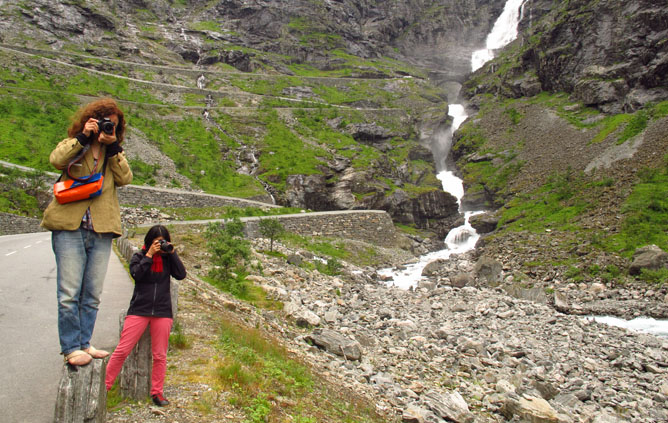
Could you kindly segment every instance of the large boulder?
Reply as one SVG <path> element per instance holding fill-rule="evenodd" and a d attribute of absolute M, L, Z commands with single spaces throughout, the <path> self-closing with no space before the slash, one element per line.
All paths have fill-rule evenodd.
<path fill-rule="evenodd" d="M 470 225 L 480 234 L 484 234 L 492 232 L 496 229 L 499 221 L 499 219 L 497 215 L 490 213 L 484 213 L 472 216 L 471 216 L 469 220 Z"/>
<path fill-rule="evenodd" d="M 434 391 L 428 391 L 424 396 L 425 402 L 434 413 L 447 421 L 463 423 L 473 422 L 474 418 L 473 415 L 470 411 L 466 402 L 459 392 L 455 391 L 444 394 Z"/>
<path fill-rule="evenodd" d="M 508 393 L 500 412 L 508 419 L 515 417 L 519 418 L 519 421 L 523 421 L 535 423 L 557 423 L 560 419 L 557 413 L 548 402 L 541 398 L 528 395 L 524 395 L 520 397 L 512 393 Z"/>
<path fill-rule="evenodd" d="M 668 268 L 668 254 L 656 245 L 648 245 L 640 248 L 636 250 L 633 256 L 632 264 L 629 268 L 629 275 L 637 275 L 641 273 L 642 269 L 653 270 L 659 270 L 663 268 Z"/>
<path fill-rule="evenodd" d="M 495 260 L 488 256 L 482 256 L 478 261 L 474 267 L 474 271 L 476 275 L 481 282 L 485 281 L 489 284 L 494 284 L 498 283 L 502 281 L 502 275 L 503 267 L 501 263 Z"/>
<path fill-rule="evenodd" d="M 389 140 L 393 135 L 390 131 L 374 123 L 358 123 L 356 124 L 350 124 L 345 128 L 356 141 L 364 143 L 371 143 L 371 144 Z"/>
<path fill-rule="evenodd" d="M 348 360 L 360 360 L 362 356 L 362 347 L 358 341 L 350 339 L 343 335 L 335 331 L 327 329 L 320 329 L 315 331 L 311 334 L 305 337 L 305 340 L 335 355 L 342 356 Z"/>

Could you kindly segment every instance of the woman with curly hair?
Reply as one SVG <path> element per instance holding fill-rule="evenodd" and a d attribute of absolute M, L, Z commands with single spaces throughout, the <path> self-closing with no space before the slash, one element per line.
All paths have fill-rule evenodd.
<path fill-rule="evenodd" d="M 50 163 L 57 169 L 63 171 L 63 178 L 68 179 L 68 174 L 76 178 L 85 177 L 96 172 L 104 173 L 102 192 L 98 197 L 61 204 L 54 198 L 45 211 L 41 225 L 52 232 L 52 244 L 57 266 L 58 326 L 61 350 L 66 362 L 72 365 L 86 365 L 94 358 L 105 358 L 109 353 L 90 346 L 111 249 L 112 239 L 121 235 L 120 207 L 117 196 L 117 187 L 131 183 L 133 176 L 122 147 L 126 125 L 123 113 L 113 99 L 103 98 L 92 102 L 78 110 L 68 131 L 68 137 L 59 143 L 50 155 Z"/>

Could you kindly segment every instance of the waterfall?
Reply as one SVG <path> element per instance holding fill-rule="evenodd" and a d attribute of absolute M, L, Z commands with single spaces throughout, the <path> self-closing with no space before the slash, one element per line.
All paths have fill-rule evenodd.
<path fill-rule="evenodd" d="M 508 0 L 505 5 L 502 13 L 496 21 L 491 32 L 487 35 L 486 48 L 473 52 L 471 62 L 472 71 L 475 71 L 481 67 L 488 61 L 494 58 L 494 50 L 500 49 L 514 40 L 518 36 L 517 28 L 520 18 L 521 8 L 526 0 Z"/>
<path fill-rule="evenodd" d="M 464 211 L 465 225 L 452 229 L 445 238 L 446 249 L 434 252 L 421 256 L 417 262 L 410 264 L 399 270 L 391 269 L 382 269 L 377 272 L 381 275 L 390 278 L 392 284 L 405 289 L 415 286 L 421 277 L 422 270 L 429 262 L 439 259 L 447 259 L 453 254 L 463 253 L 474 248 L 479 236 L 469 222 L 470 217 L 485 211 Z M 517 37 L 517 29 L 520 19 L 521 8 L 526 0 L 508 0 L 501 15 L 499 16 L 486 40 L 486 48 L 473 52 L 471 59 L 472 72 L 476 70 L 494 57 L 494 51 L 505 46 Z M 468 117 L 464 105 L 460 104 L 450 104 L 448 108 L 448 115 L 452 117 L 453 121 L 449 131 L 439 134 L 432 150 L 435 154 L 443 154 L 442 160 L 437 163 L 437 168 L 442 167 L 436 177 L 442 182 L 443 190 L 453 195 L 458 201 L 460 214 L 462 212 L 461 199 L 464 194 L 463 182 L 452 171 L 448 171 L 445 162 L 451 146 L 453 134 Z"/>

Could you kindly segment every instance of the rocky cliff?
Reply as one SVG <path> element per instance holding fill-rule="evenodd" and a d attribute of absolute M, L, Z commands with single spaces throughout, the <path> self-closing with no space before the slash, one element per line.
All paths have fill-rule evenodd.
<path fill-rule="evenodd" d="M 52 62 L 34 67 L 34 72 L 49 79 L 48 86 L 61 85 L 52 79 L 68 79 L 71 69 L 91 69 L 123 78 L 129 74 L 133 85 L 149 85 L 150 95 L 178 107 L 191 107 L 193 95 L 201 97 L 208 130 L 223 143 L 229 137 L 242 148 L 224 149 L 221 159 L 261 184 L 265 193 L 252 197 L 269 201 L 271 196 L 281 204 L 323 210 L 373 207 L 388 210 L 397 221 L 431 229 L 444 236 L 457 218 L 456 202 L 443 193 L 435 177 L 434 160 L 425 148 L 435 129 L 447 125 L 446 98 L 453 97 L 469 71 L 469 54 L 481 43 L 503 6 L 503 1 L 455 1 L 444 3 L 433 1 L 384 2 L 364 1 L 171 1 L 55 2 L 38 0 L 14 4 L 1 2 L 0 40 L 9 48 L 27 51 L 36 56 L 5 55 L 3 61 L 12 65 L 4 83 L 17 89 L 25 89 L 15 76 L 27 71 L 16 63 L 48 56 L 71 66 L 62 70 Z M 350 153 L 328 145 L 295 127 L 288 129 L 303 143 L 323 148 L 309 173 L 285 168 L 280 176 L 272 175 L 265 163 L 270 154 L 285 154 L 227 131 L 219 137 L 220 119 L 208 108 L 219 106 L 256 107 L 267 100 L 270 93 L 276 102 L 290 101 L 292 105 L 307 101 L 340 108 L 324 129 L 365 146 Z M 188 169 L 188 164 L 160 148 L 144 128 L 138 128 L 127 153 L 150 166 L 173 169 L 165 182 L 197 188 L 204 185 L 192 179 L 208 178 L 212 169 Z M 218 73 L 234 71 L 256 75 L 268 74 L 275 81 L 272 88 Z M 111 87 L 95 92 L 84 90 L 80 94 L 109 94 L 121 99 L 123 95 Z M 253 136 L 257 140 L 267 135 L 267 123 L 261 121 Z M 239 126 L 254 127 L 257 119 L 239 118 Z M 377 117 L 384 109 L 394 109 L 393 116 Z M 290 127 L 288 114 L 279 118 Z M 280 76 L 294 78 L 276 83 Z M 163 119 L 158 115 L 148 118 L 157 121 Z M 309 75 L 326 77 L 308 80 Z M 142 119 L 154 111 L 142 112 Z M 160 176 L 146 178 L 161 181 Z"/>
<path fill-rule="evenodd" d="M 498 209 L 518 194 L 532 192 L 565 168 L 589 173 L 589 179 L 612 178 L 619 193 L 632 189 L 634 172 L 651 162 L 651 154 L 665 152 L 665 138 L 661 134 L 666 85 L 666 8 L 651 1 L 569 1 L 527 0 L 522 5 L 519 37 L 476 73 L 470 74 L 470 52 L 484 45 L 484 40 L 506 3 L 502 0 L 320 1 L 183 0 L 90 2 L 33 0 L 16 4 L 0 0 L 0 40 L 11 50 L 3 49 L 3 89 L 19 102 L 32 103 L 45 121 L 44 99 L 31 98 L 35 86 L 51 92 L 56 105 L 59 92 L 71 93 L 69 109 L 95 95 L 109 94 L 127 101 L 133 116 L 127 152 L 137 163 L 139 180 L 170 186 L 182 186 L 317 210 L 379 208 L 389 211 L 395 221 L 435 231 L 443 237 L 459 218 L 455 200 L 443 192 L 435 176 L 436 162 L 427 149 L 434 135 L 448 126 L 447 103 L 456 101 L 460 85 L 464 83 L 463 98 L 472 116 L 456 135 L 452 157 L 467 187 L 465 206 Z M 647 133 L 647 141 L 625 144 L 625 140 Z M 605 201 L 622 206 L 623 196 L 612 198 L 606 192 Z M 9 151 L 28 164 L 32 156 Z M 210 147 L 204 154 L 197 144 Z"/>
<path fill-rule="evenodd" d="M 473 96 L 489 93 L 511 97 L 532 96 L 542 91 L 570 93 L 575 100 L 608 113 L 615 113 L 635 111 L 650 102 L 658 102 L 668 98 L 668 46 L 665 41 L 668 34 L 668 9 L 654 1 L 625 1 L 610 0 L 593 2 L 589 1 L 550 2 L 540 1 L 526 1 L 520 28 L 522 32 L 504 63 L 507 68 L 499 73 L 499 63 L 490 63 L 467 83 L 467 95 Z M 495 73 L 497 78 L 490 79 L 486 75 Z"/>

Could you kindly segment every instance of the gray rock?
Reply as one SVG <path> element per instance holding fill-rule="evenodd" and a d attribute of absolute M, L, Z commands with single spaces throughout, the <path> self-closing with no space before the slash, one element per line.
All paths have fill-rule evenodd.
<path fill-rule="evenodd" d="M 498 283 L 502 281 L 502 271 L 503 267 L 501 263 L 487 256 L 482 256 L 478 261 L 475 266 L 474 270 L 477 277 L 481 280 L 485 281 L 489 284 L 494 284 Z"/>
<path fill-rule="evenodd" d="M 448 421 L 469 423 L 467 422 L 473 422 L 474 418 L 468 407 L 468 405 L 464 399 L 458 391 L 455 391 L 444 394 L 434 391 L 429 391 L 424 394 L 424 400 L 427 406 L 438 416 Z"/>
<path fill-rule="evenodd" d="M 499 220 L 498 216 L 494 214 L 490 213 L 485 213 L 476 215 L 470 217 L 469 222 L 472 227 L 480 234 L 484 234 L 492 232 L 496 230 Z"/>
<path fill-rule="evenodd" d="M 463 288 L 461 287 L 470 286 L 474 284 L 474 278 L 468 273 L 459 273 L 450 278 L 450 284 L 454 287 Z"/>
<path fill-rule="evenodd" d="M 362 348 L 358 341 L 352 340 L 337 332 L 327 329 L 319 329 L 304 338 L 309 342 L 311 342 L 315 345 L 324 349 L 329 352 L 339 356 L 342 356 L 348 360 L 360 360 L 362 356 Z"/>
<path fill-rule="evenodd" d="M 642 269 L 657 270 L 668 267 L 668 254 L 657 246 L 655 245 L 649 245 L 638 249 L 634 252 L 632 264 L 629 268 L 629 274 L 634 275 L 640 274 Z"/>
<path fill-rule="evenodd" d="M 419 407 L 415 405 L 411 405 L 403 411 L 402 416 L 402 423 L 424 423 L 427 415 L 431 412 L 423 408 Z"/>

